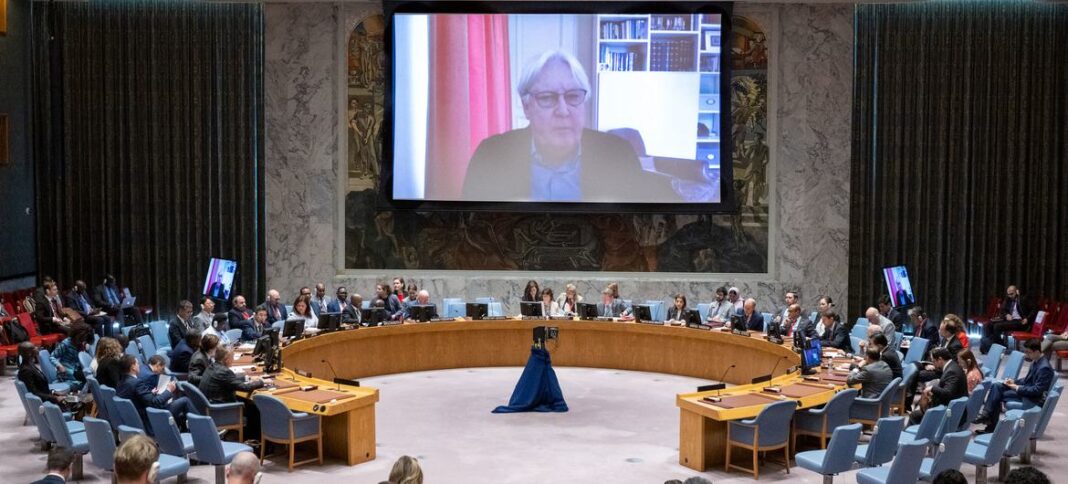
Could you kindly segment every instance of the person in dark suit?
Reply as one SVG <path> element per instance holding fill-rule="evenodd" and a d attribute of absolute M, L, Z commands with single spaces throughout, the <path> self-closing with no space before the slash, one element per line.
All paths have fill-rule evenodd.
<path fill-rule="evenodd" d="M 827 310 L 821 316 L 825 330 L 822 345 L 825 347 L 834 347 L 848 352 L 852 352 L 850 336 L 850 329 L 842 322 L 839 314 L 833 310 Z"/>
<path fill-rule="evenodd" d="M 411 307 L 417 305 L 426 305 L 431 307 L 430 312 L 430 318 L 435 319 L 439 317 L 435 305 L 430 302 L 430 297 L 427 290 L 419 290 L 416 294 L 416 300 L 404 304 L 402 320 L 407 320 L 412 318 L 412 311 Z"/>
<path fill-rule="evenodd" d="M 786 310 L 786 316 L 782 323 L 781 334 L 785 337 L 792 337 L 797 338 L 802 335 L 805 340 L 818 339 L 818 335 L 816 331 L 816 325 L 807 318 L 801 315 L 801 308 L 799 304 L 795 303 L 788 306 Z"/>
<path fill-rule="evenodd" d="M 1024 351 L 1026 359 L 1032 363 L 1026 376 L 1019 381 L 1007 380 L 993 384 L 988 394 L 981 414 L 975 423 L 986 423 L 986 428 L 979 433 L 987 433 L 992 432 L 998 421 L 1000 416 L 1002 404 L 1008 401 L 1023 402 L 1026 408 L 1043 405 L 1055 379 L 1055 374 L 1052 367 L 1041 351 L 1041 342 L 1037 339 L 1029 339 L 1024 342 Z"/>
<path fill-rule="evenodd" d="M 913 333 L 916 337 L 925 338 L 929 343 L 924 355 L 921 355 L 921 360 L 928 360 L 930 351 L 938 344 L 940 336 L 938 324 L 930 319 L 923 308 L 919 306 L 914 306 L 908 310 L 908 315 L 914 327 Z"/>
<path fill-rule="evenodd" d="M 121 290 L 118 289 L 114 276 L 109 274 L 104 277 L 104 281 L 93 289 L 92 300 L 93 304 L 101 309 L 117 320 L 123 321 L 125 317 L 130 317 L 137 324 L 142 324 L 143 318 L 139 310 L 135 307 L 122 308 L 122 301 Z"/>
<path fill-rule="evenodd" d="M 892 304 L 889 295 L 883 294 L 879 299 L 877 303 L 877 307 L 881 315 L 892 321 L 897 332 L 902 332 L 909 321 L 907 314 L 899 308 L 895 308 Z"/>
<path fill-rule="evenodd" d="M 391 294 L 388 285 L 384 283 L 378 283 L 376 286 L 376 298 L 383 301 L 385 309 L 390 316 L 391 321 L 400 318 L 403 314 L 402 309 L 403 311 L 402 305 L 399 299 L 395 294 Z"/>
<path fill-rule="evenodd" d="M 266 308 L 259 308 L 252 312 L 252 317 L 231 323 L 231 329 L 241 329 L 240 341 L 254 341 L 264 334 L 268 327 L 266 324 L 267 316 L 267 312 Z"/>
<path fill-rule="evenodd" d="M 861 387 L 859 396 L 863 398 L 877 398 L 889 384 L 893 378 L 892 373 L 887 364 L 881 360 L 881 355 L 877 349 L 873 348 L 868 348 L 865 353 L 865 364 L 858 368 L 853 369 L 847 377 L 847 384 L 851 386 L 860 383 Z"/>
<path fill-rule="evenodd" d="M 170 354 L 170 361 L 169 368 L 172 372 L 181 373 L 188 373 L 190 361 L 197 348 L 199 348 L 201 337 L 200 333 L 193 331 L 186 334 L 184 338 L 173 348 Z"/>
<path fill-rule="evenodd" d="M 99 333 L 104 336 L 110 336 L 112 333 L 112 318 L 104 313 L 98 308 L 92 306 L 85 282 L 78 279 L 68 292 L 64 296 L 63 301 L 65 306 L 75 311 L 91 326 Z"/>
<path fill-rule="evenodd" d="M 67 479 L 71 475 L 72 465 L 75 459 L 75 455 L 72 450 L 63 447 L 55 446 L 49 452 L 47 459 L 47 475 L 41 479 L 33 482 L 32 484 L 65 484 Z"/>
<path fill-rule="evenodd" d="M 194 352 L 189 361 L 188 382 L 194 385 L 199 385 L 202 376 L 211 362 L 211 358 L 219 344 L 219 340 L 218 336 L 211 334 L 204 334 L 201 338 L 199 351 Z"/>
<path fill-rule="evenodd" d="M 952 314 L 948 314 L 943 319 L 939 326 L 940 338 L 936 347 L 945 349 L 953 355 L 959 354 L 963 350 L 963 346 L 958 337 L 959 327 L 956 323 L 960 319 Z M 916 375 L 915 382 L 910 389 L 910 393 L 914 393 L 927 382 L 935 379 L 941 377 L 941 370 L 934 366 L 932 362 L 926 361 L 917 361 L 915 364 L 919 370 Z"/>
<path fill-rule="evenodd" d="M 328 306 L 332 300 L 326 293 L 325 284 L 319 283 L 315 285 L 315 292 L 309 304 L 312 311 L 316 316 L 323 312 L 329 312 Z"/>
<path fill-rule="evenodd" d="M 208 367 L 200 381 L 198 387 L 208 400 L 214 403 L 225 403 L 236 402 L 236 391 L 249 392 L 263 387 L 265 383 L 262 379 L 257 378 L 246 381 L 243 376 L 237 376 L 231 369 L 233 362 L 233 353 L 225 347 L 220 347 L 216 349 L 214 362 Z"/>
<path fill-rule="evenodd" d="M 1006 290 L 1006 297 L 999 311 L 1000 316 L 984 325 L 980 351 L 985 355 L 994 343 L 1005 344 L 1004 334 L 1016 331 L 1029 331 L 1037 315 L 1037 306 L 1028 298 L 1022 295 L 1015 285 L 1010 285 Z"/>
<path fill-rule="evenodd" d="M 175 315 L 168 324 L 168 339 L 172 349 L 177 347 L 189 332 L 200 332 L 200 329 L 196 327 L 192 320 L 193 308 L 191 301 L 183 300 L 178 303 Z"/>
<path fill-rule="evenodd" d="M 269 326 L 279 321 L 284 321 L 288 318 L 288 313 L 284 305 L 280 301 L 280 293 L 276 290 L 272 289 L 267 292 L 266 300 L 257 308 L 261 307 L 267 309 L 267 325 Z"/>
<path fill-rule="evenodd" d="M 591 87 L 584 69 L 572 55 L 561 51 L 547 51 L 525 67 L 517 85 L 517 91 L 530 126 L 496 135 L 481 141 L 468 165 L 462 192 L 464 200 L 481 201 L 570 201 L 603 202 L 619 200 L 621 196 L 632 202 L 682 201 L 670 188 L 666 177 L 644 172 L 635 149 L 623 138 L 586 128 L 586 104 L 590 97 Z"/>
<path fill-rule="evenodd" d="M 43 284 L 41 294 L 34 300 L 34 318 L 40 331 L 44 334 L 52 334 L 57 333 L 69 335 L 68 327 L 71 321 L 62 312 L 62 306 L 59 301 L 58 292 L 58 285 L 53 281 L 48 281 Z"/>
<path fill-rule="evenodd" d="M 624 303 L 619 299 L 613 297 L 613 292 L 611 288 L 606 287 L 602 292 L 602 302 L 597 305 L 598 311 L 598 316 L 603 317 L 620 317 L 626 309 Z"/>
<path fill-rule="evenodd" d="M 343 286 L 337 288 L 335 298 L 330 300 L 327 305 L 327 312 L 334 313 L 343 313 L 345 309 L 349 306 L 349 301 L 347 289 Z"/>
<path fill-rule="evenodd" d="M 685 322 L 688 313 L 686 296 L 680 293 L 674 296 L 673 300 L 674 304 L 667 312 L 667 321 L 672 322 Z"/>
<path fill-rule="evenodd" d="M 736 315 L 741 317 L 741 324 L 745 330 L 762 332 L 764 329 L 764 318 L 762 314 L 756 311 L 756 303 L 755 299 L 750 298 L 745 300 L 742 308 L 736 312 Z"/>
<path fill-rule="evenodd" d="M 357 294 L 353 294 L 350 298 L 350 302 L 342 312 L 341 317 L 341 322 L 347 324 L 356 324 L 358 325 L 362 323 L 362 309 L 363 299 L 361 295 Z"/>
<path fill-rule="evenodd" d="M 38 349 L 30 342 L 26 341 L 18 344 L 19 365 L 17 375 L 17 379 L 25 384 L 28 392 L 38 397 L 43 401 L 51 402 L 58 405 L 62 402 L 58 397 L 52 394 L 47 377 L 38 366 Z"/>
<path fill-rule="evenodd" d="M 139 378 L 140 369 L 136 358 L 130 355 L 124 355 L 122 362 L 125 373 L 116 390 L 117 397 L 129 399 L 137 409 L 143 423 L 148 421 L 146 411 L 149 407 L 168 410 L 181 427 L 185 426 L 185 416 L 189 413 L 196 413 L 195 408 L 187 397 L 174 398 L 176 386 L 173 378 L 160 393 L 156 392 L 160 376 L 164 370 L 164 360 L 158 354 L 149 359 L 148 365 L 153 371 L 149 374 Z M 151 426 L 146 423 L 145 428 L 151 434 Z"/>
<path fill-rule="evenodd" d="M 231 302 L 232 308 L 228 312 L 228 329 L 237 329 L 243 321 L 247 321 L 253 317 L 253 312 L 247 305 L 246 299 L 241 295 L 236 295 Z"/>
<path fill-rule="evenodd" d="M 893 378 L 901 378 L 903 374 L 901 359 L 898 355 L 897 351 L 888 347 L 888 342 L 885 336 L 880 332 L 875 332 L 869 339 L 869 346 L 879 349 L 882 361 L 886 362 L 892 373 Z"/>
<path fill-rule="evenodd" d="M 936 386 L 924 389 L 924 395 L 929 401 L 929 405 L 925 408 L 930 408 L 948 404 L 952 400 L 968 395 L 967 379 L 961 367 L 957 364 L 956 359 L 946 348 L 937 348 L 931 351 L 932 364 L 941 371 L 941 375 Z M 910 417 L 912 424 L 917 424 L 921 421 L 926 409 L 918 409 L 911 412 Z"/>

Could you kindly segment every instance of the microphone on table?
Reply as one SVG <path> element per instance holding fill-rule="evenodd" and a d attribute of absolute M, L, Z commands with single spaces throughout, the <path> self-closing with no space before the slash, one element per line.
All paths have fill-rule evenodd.
<path fill-rule="evenodd" d="M 340 391 L 340 382 L 337 381 L 337 376 L 336 372 L 332 366 L 332 364 L 326 359 L 322 359 L 321 362 L 326 363 L 329 367 L 332 373 L 334 378 L 334 382 L 338 384 L 337 390 Z"/>
<path fill-rule="evenodd" d="M 788 358 L 788 356 L 784 356 L 778 360 L 772 370 L 771 375 L 773 378 L 774 374 L 774 373 L 777 369 L 777 368 L 782 361 Z"/>
<path fill-rule="evenodd" d="M 721 388 L 717 389 L 717 395 L 718 397 L 720 393 L 725 386 L 724 379 L 728 373 L 731 369 L 735 368 L 736 364 L 732 364 L 728 367 L 727 367 L 721 376 L 720 380 L 719 378 Z"/>

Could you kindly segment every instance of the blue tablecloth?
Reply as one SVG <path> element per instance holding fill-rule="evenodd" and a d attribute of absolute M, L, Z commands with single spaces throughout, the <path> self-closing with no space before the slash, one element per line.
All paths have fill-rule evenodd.
<path fill-rule="evenodd" d="M 497 407 L 492 413 L 512 413 L 533 411 L 542 412 L 566 412 L 568 409 L 555 373 L 552 367 L 549 353 L 544 349 L 532 347 L 530 357 L 507 405 Z"/>

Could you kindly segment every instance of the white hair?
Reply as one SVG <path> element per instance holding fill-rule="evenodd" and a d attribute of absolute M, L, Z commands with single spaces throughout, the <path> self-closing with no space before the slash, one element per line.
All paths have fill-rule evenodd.
<path fill-rule="evenodd" d="M 417 296 L 420 297 L 424 297 L 429 298 L 429 293 L 426 289 L 418 291 Z"/>
<path fill-rule="evenodd" d="M 557 60 L 566 64 L 570 69 L 575 81 L 588 93 L 592 92 L 587 74 L 579 61 L 572 54 L 558 50 L 551 50 L 543 53 L 526 64 L 520 76 L 517 86 L 517 92 L 520 97 L 530 94 L 529 89 L 534 80 L 542 71 L 550 61 Z"/>

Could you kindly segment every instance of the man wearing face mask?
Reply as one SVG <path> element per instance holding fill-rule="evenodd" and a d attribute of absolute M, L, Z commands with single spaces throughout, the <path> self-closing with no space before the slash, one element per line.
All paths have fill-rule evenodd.
<path fill-rule="evenodd" d="M 1023 379 L 1016 381 L 1010 379 L 993 384 L 988 394 L 982 412 L 974 423 L 981 424 L 986 423 L 986 428 L 978 433 L 989 433 L 993 431 L 999 419 L 1004 402 L 1022 402 L 1025 409 L 1037 406 L 1042 406 L 1055 378 L 1055 374 L 1049 362 L 1042 353 L 1040 340 L 1031 339 L 1024 342 L 1024 352 L 1026 359 L 1032 363 L 1027 374 Z"/>

